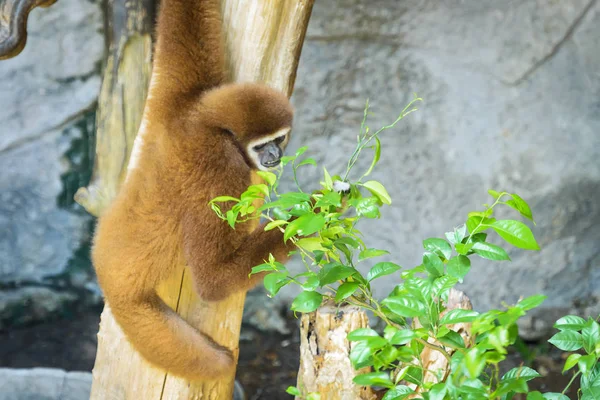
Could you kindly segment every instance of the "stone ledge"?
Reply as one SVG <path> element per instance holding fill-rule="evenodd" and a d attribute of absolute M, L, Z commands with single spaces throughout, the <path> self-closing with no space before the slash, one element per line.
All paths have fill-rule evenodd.
<path fill-rule="evenodd" d="M 92 374 L 88 372 L 69 372 L 58 369 L 41 368 L 27 369 L 18 369 L 0 368 L 0 400 L 85 400 L 89 399 L 92 379 Z"/>

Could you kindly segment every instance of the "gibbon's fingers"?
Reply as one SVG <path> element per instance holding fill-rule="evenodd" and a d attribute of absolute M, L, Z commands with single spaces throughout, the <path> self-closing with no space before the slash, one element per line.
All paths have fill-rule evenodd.
<path fill-rule="evenodd" d="M 128 339 L 135 349 L 149 362 L 168 371 L 174 375 L 190 380 L 216 379 L 230 374 L 235 365 L 233 356 L 229 350 L 217 344 L 208 337 L 191 326 L 178 315 L 171 310 L 154 292 L 144 298 L 130 299 L 121 303 L 108 301 L 115 318 L 126 334 Z"/>

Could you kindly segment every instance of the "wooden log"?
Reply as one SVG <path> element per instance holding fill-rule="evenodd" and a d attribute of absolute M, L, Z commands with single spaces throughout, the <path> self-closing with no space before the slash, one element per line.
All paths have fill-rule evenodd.
<path fill-rule="evenodd" d="M 347 340 L 347 334 L 356 329 L 368 327 L 368 317 L 363 310 L 355 306 L 346 305 L 339 307 L 331 303 L 326 303 L 313 313 L 303 314 L 301 321 L 300 365 L 297 383 L 304 399 L 309 393 L 319 393 L 321 400 L 375 400 L 378 396 L 368 387 L 362 387 L 354 384 L 352 380 L 355 376 L 369 371 L 369 367 L 356 371 L 350 363 L 349 355 L 353 344 Z"/>
<path fill-rule="evenodd" d="M 152 7 L 144 0 L 112 0 L 114 15 L 127 16 L 127 30 L 116 30 L 106 70 L 99 107 L 99 119 L 95 169 L 91 184 L 77 193 L 76 200 L 93 214 L 98 215 L 110 204 L 127 172 L 126 167 L 140 121 L 149 80 L 150 50 L 148 33 L 132 22 L 141 17 L 149 15 Z M 224 33 L 227 47 L 230 78 L 235 81 L 258 81 L 266 83 L 291 95 L 302 44 L 314 0 L 266 0 L 247 2 L 235 0 L 223 0 Z M 188 382 L 170 375 L 146 363 L 129 344 L 113 317 L 108 304 L 102 314 L 94 372 L 91 399 L 131 400 L 144 399 L 205 399 L 224 400 L 232 398 L 235 374 L 221 381 Z M 183 265 L 158 291 L 163 300 L 191 324 L 212 337 L 218 342 L 232 349 L 237 357 L 242 314 L 245 294 L 239 294 L 217 303 L 208 303 L 200 300 L 193 289 L 189 274 Z M 127 84 L 137 84 L 136 89 L 124 90 Z M 146 11 L 138 13 L 139 7 Z"/>
<path fill-rule="evenodd" d="M 16 56 L 24 49 L 27 39 L 27 27 L 28 17 L 31 10 L 36 7 L 47 7 L 55 3 L 57 0 L 0 0 L 0 60 L 11 58 Z"/>

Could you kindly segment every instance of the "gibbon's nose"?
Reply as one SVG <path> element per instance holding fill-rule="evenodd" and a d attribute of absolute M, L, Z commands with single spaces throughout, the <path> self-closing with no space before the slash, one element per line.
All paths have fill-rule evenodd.
<path fill-rule="evenodd" d="M 282 154 L 282 151 L 277 144 L 271 142 L 267 144 L 262 150 L 260 159 L 262 166 L 267 167 L 273 167 L 277 166 L 280 162 Z"/>

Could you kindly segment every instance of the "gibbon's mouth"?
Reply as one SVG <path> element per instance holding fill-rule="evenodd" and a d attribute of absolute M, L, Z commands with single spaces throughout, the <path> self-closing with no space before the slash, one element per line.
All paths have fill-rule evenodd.
<path fill-rule="evenodd" d="M 272 142 L 268 142 L 264 147 L 260 149 L 260 162 L 263 167 L 270 168 L 276 167 L 280 164 L 282 155 L 282 151 L 277 144 Z"/>

